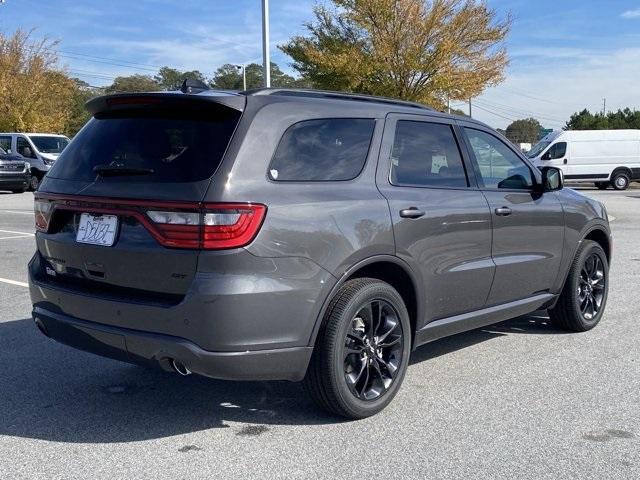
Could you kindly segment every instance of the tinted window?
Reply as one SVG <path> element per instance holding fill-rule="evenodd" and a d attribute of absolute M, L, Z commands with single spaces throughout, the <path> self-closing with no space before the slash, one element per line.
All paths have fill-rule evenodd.
<path fill-rule="evenodd" d="M 10 153 L 11 151 L 11 137 L 9 136 L 0 136 L 0 148 L 2 148 L 5 152 Z"/>
<path fill-rule="evenodd" d="M 102 177 L 101 181 L 120 182 L 194 182 L 209 178 L 219 165 L 239 118 L 239 113 L 229 109 L 223 111 L 203 109 L 197 112 L 169 112 L 154 110 L 105 116 L 98 115 L 86 125 L 63 152 L 48 175 L 53 177 L 74 180 L 92 181 L 97 177 L 93 167 L 100 165 L 153 171 L 144 175 Z"/>
<path fill-rule="evenodd" d="M 482 186 L 489 188 L 522 189 L 532 188 L 533 183 L 532 172 L 520 157 L 516 154 L 503 142 L 494 136 L 479 130 L 464 128 L 471 145 L 475 158 L 475 166 Z"/>
<path fill-rule="evenodd" d="M 560 159 L 564 157 L 566 153 L 567 146 L 567 142 L 560 142 L 555 144 L 548 150 L 547 154 L 549 159 Z"/>
<path fill-rule="evenodd" d="M 449 125 L 404 120 L 397 123 L 391 161 L 391 183 L 397 185 L 464 187 L 468 185 L 459 149 L 452 130 Z"/>
<path fill-rule="evenodd" d="M 27 158 L 36 158 L 36 155 L 28 141 L 22 137 L 17 137 L 16 142 L 16 149 L 19 154 Z"/>
<path fill-rule="evenodd" d="M 365 163 L 375 124 L 374 119 L 319 119 L 300 122 L 290 127 L 284 134 L 277 148 L 269 169 L 269 175 L 273 180 L 282 181 L 339 181 L 350 180 L 358 176 Z"/>
<path fill-rule="evenodd" d="M 62 137 L 46 136 L 35 136 L 31 135 L 30 138 L 33 143 L 40 153 L 60 154 L 68 144 L 69 142 L 66 138 Z"/>

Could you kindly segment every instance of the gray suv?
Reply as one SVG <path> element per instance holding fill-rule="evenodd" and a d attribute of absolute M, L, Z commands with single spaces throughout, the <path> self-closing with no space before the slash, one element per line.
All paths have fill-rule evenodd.
<path fill-rule="evenodd" d="M 588 331 L 601 320 L 607 299 L 611 236 L 604 205 L 563 187 L 561 172 L 555 168 L 535 169 L 521 153 L 489 127 L 471 119 L 440 113 L 416 104 L 380 98 L 315 91 L 272 89 L 225 93 L 187 84 L 178 92 L 112 95 L 93 99 L 86 105 L 93 117 L 68 146 L 43 181 L 35 199 L 37 250 L 28 268 L 34 322 L 45 335 L 71 346 L 127 362 L 154 365 L 185 375 L 192 372 L 218 379 L 303 381 L 317 405 L 347 418 L 362 418 L 379 412 L 392 400 L 401 385 L 413 349 L 443 337 L 546 308 L 554 324 L 572 331 Z"/>

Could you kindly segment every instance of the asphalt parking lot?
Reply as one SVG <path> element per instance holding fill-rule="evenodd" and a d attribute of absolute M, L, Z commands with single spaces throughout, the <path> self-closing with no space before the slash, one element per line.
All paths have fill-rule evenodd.
<path fill-rule="evenodd" d="M 621 192 L 586 189 L 582 192 L 604 201 L 613 218 L 614 250 L 608 306 L 602 324 L 587 334 L 566 334 L 551 327 L 543 315 L 522 317 L 427 345 L 415 351 L 402 390 L 389 408 L 377 416 L 358 422 L 344 422 L 318 412 L 308 401 L 300 385 L 284 382 L 235 383 L 171 374 L 117 362 L 70 349 L 42 336 L 32 324 L 25 267 L 34 250 L 32 194 L 0 194 L 0 479 L 144 478 L 167 479 L 196 478 L 427 478 L 640 479 L 640 341 L 638 289 L 640 285 L 640 189 Z"/>

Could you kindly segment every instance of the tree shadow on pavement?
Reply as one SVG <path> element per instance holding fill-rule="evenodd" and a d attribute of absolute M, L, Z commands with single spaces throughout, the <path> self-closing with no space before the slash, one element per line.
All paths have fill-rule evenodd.
<path fill-rule="evenodd" d="M 31 319 L 0 322 L 0 435 L 76 443 L 99 443 L 128 442 L 167 437 L 209 429 L 228 428 L 227 421 L 247 424 L 238 434 L 248 435 L 268 429 L 270 425 L 311 425 L 337 423 L 344 420 L 323 413 L 309 401 L 299 383 L 281 382 L 235 382 L 215 380 L 197 376 L 182 377 L 162 371 L 116 362 L 58 344 L 39 333 Z M 517 318 L 491 327 L 461 334 L 434 342 L 413 352 L 412 365 L 480 342 L 511 333 L 557 333 L 535 316 Z"/>

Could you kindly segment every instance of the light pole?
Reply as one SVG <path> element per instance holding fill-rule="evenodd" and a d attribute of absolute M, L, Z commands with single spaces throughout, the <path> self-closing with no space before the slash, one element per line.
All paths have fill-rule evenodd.
<path fill-rule="evenodd" d="M 243 90 L 247 91 L 246 76 L 246 67 L 243 63 L 242 65 L 236 65 L 236 69 L 237 68 L 242 70 L 243 84 Z"/>
<path fill-rule="evenodd" d="M 263 50 L 263 68 L 264 86 L 269 88 L 271 84 L 270 73 L 270 65 L 269 42 L 269 4 L 268 0 L 262 0 L 262 18 Z"/>

